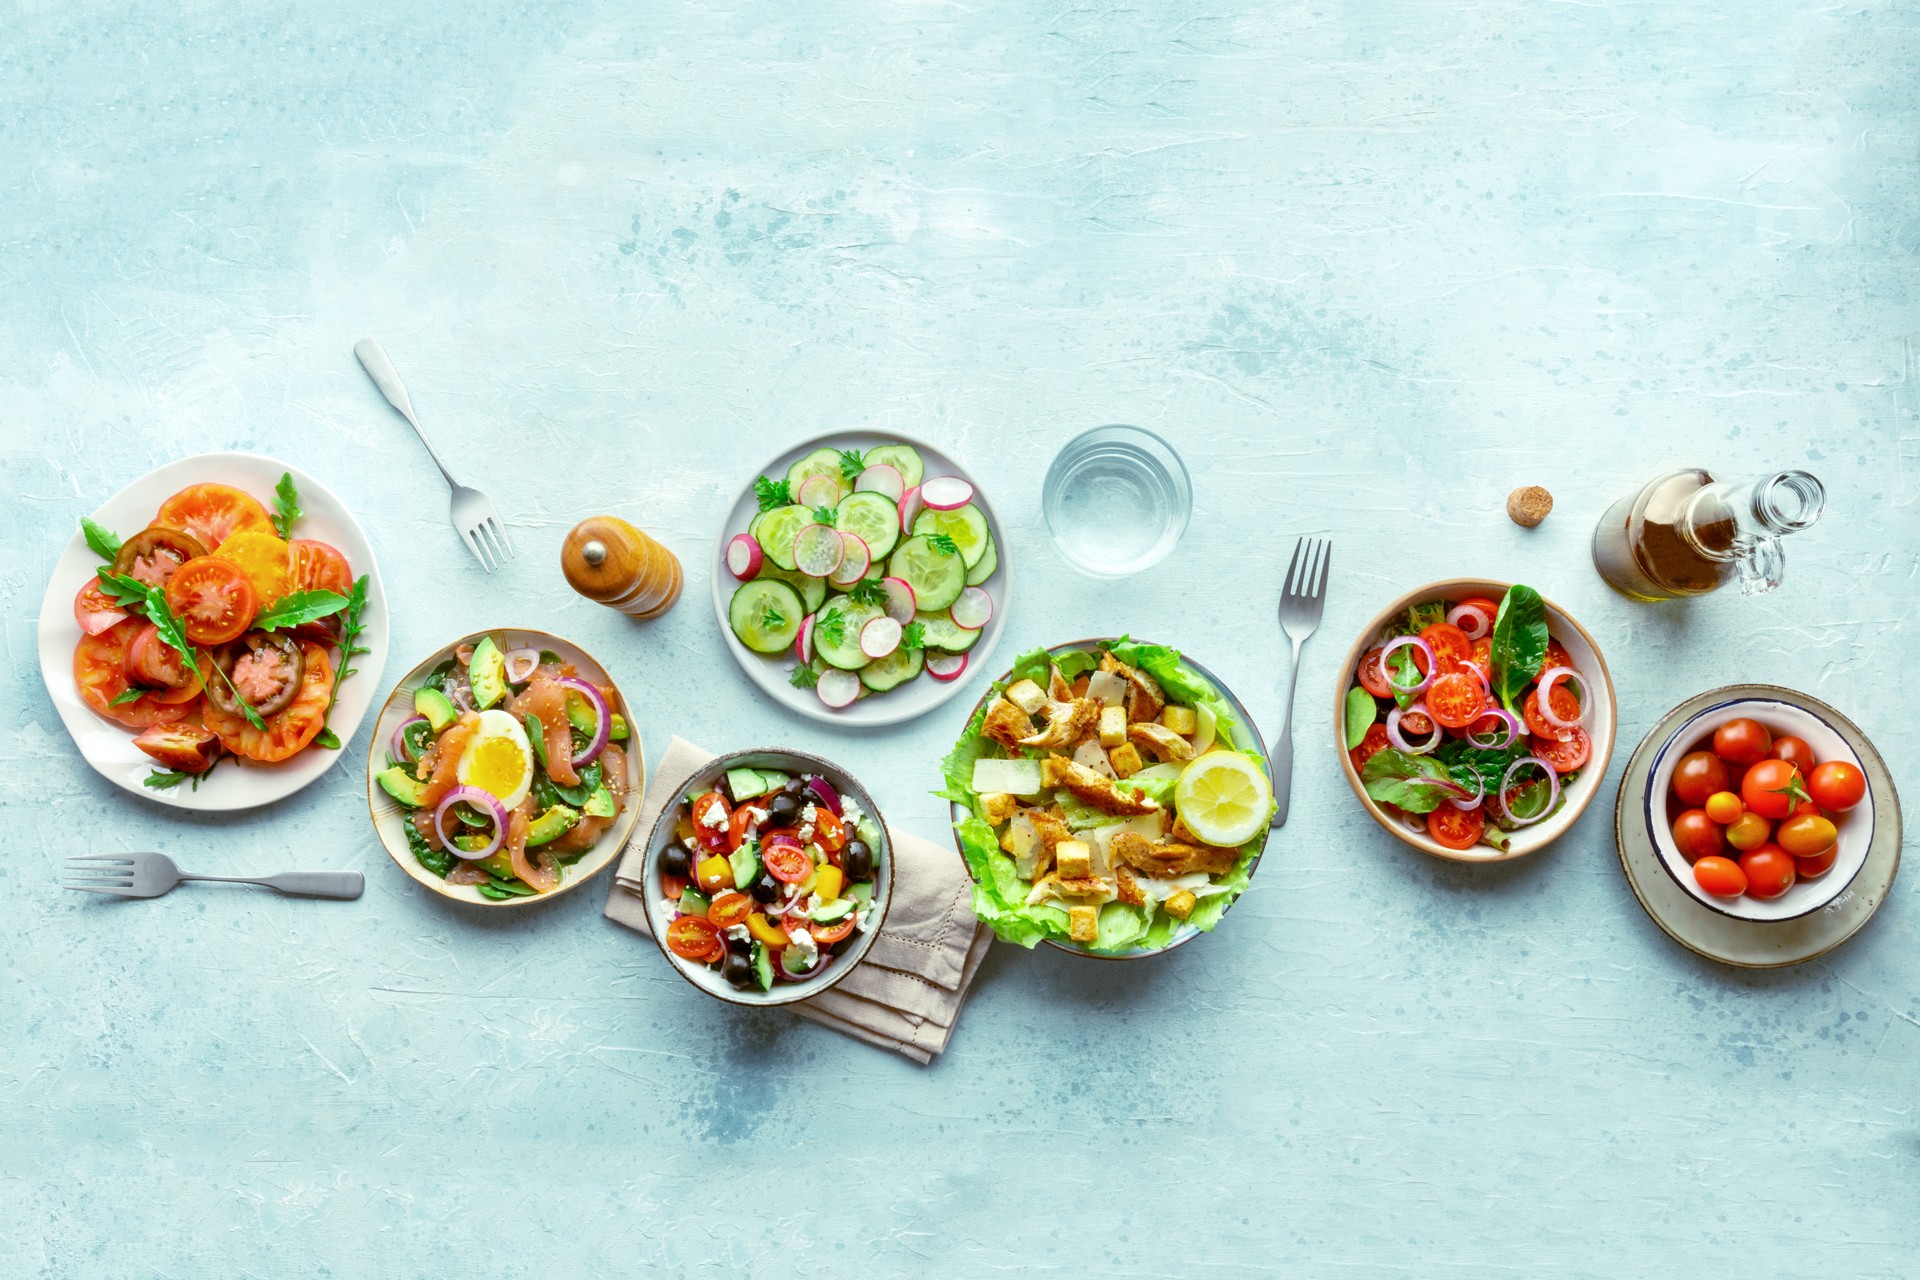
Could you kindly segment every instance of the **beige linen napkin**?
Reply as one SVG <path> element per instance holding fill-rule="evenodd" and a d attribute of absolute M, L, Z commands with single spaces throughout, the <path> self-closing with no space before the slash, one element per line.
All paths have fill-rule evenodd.
<path fill-rule="evenodd" d="M 885 922 L 867 955 L 837 985 L 816 996 L 785 1006 L 800 1015 L 924 1064 L 944 1050 L 968 988 L 993 935 L 970 910 L 971 886 L 963 862 L 954 852 L 888 826 L 888 835 L 895 862 L 892 895 Z M 653 774 L 634 832 L 619 862 L 604 915 L 650 937 L 643 897 L 647 842 L 658 816 L 713 755 L 675 736 Z"/>

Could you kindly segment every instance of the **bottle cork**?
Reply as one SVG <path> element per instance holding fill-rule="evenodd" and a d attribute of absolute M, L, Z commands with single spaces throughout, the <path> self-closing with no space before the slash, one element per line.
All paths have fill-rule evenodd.
<path fill-rule="evenodd" d="M 625 520 L 606 515 L 586 518 L 572 529 L 564 542 L 561 556 L 563 572 L 571 586 L 584 597 L 643 620 L 661 615 L 674 605 L 684 582 L 680 563 L 671 551 Z"/>

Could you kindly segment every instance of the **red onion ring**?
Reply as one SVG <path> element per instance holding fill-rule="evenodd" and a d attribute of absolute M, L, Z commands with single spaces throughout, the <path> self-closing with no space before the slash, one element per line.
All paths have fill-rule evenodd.
<path fill-rule="evenodd" d="M 597 688 L 590 683 L 577 677 L 562 677 L 555 682 L 564 688 L 580 693 L 594 710 L 596 718 L 596 727 L 590 742 L 578 753 L 572 756 L 570 762 L 576 769 L 585 765 L 598 756 L 608 743 L 611 724 L 611 711 L 604 697 Z"/>
<path fill-rule="evenodd" d="M 1497 801 L 1503 814 L 1516 826 L 1527 826 L 1539 821 L 1553 812 L 1559 796 L 1560 788 L 1557 771 L 1549 764 L 1536 756 L 1528 756 L 1516 761 L 1506 770 L 1501 782 Z M 1508 805 L 1506 799 L 1514 774 L 1526 765 L 1534 765 L 1542 770 L 1549 785 L 1549 797 L 1536 815 L 1524 818 L 1514 814 Z"/>
<path fill-rule="evenodd" d="M 1585 696 L 1588 692 L 1584 680 L 1576 670 L 1570 667 L 1561 666 L 1549 669 L 1540 677 L 1536 691 L 1541 717 L 1557 729 L 1564 731 L 1569 730 L 1581 723 L 1585 713 Z M 1554 683 L 1568 678 L 1578 681 L 1579 686 L 1576 696 L 1581 705 L 1580 713 L 1570 720 L 1564 720 L 1553 711 L 1550 696 Z"/>
<path fill-rule="evenodd" d="M 468 712 L 476 710 L 472 697 L 470 685 L 463 671 L 449 674 L 444 681 L 442 690 L 453 704 L 461 711 Z"/>
<path fill-rule="evenodd" d="M 488 857 L 502 844 L 509 821 L 507 811 L 498 799 L 482 789 L 469 786 L 461 786 L 453 789 L 444 798 L 434 812 L 435 829 L 447 851 L 464 860 L 471 861 Z M 469 852 L 454 845 L 447 835 L 444 825 L 444 818 L 454 804 L 462 801 L 483 808 L 492 816 L 494 826 L 491 840 L 483 849 Z"/>
<path fill-rule="evenodd" d="M 1438 667 L 1433 651 L 1427 643 L 1415 636 L 1401 636 L 1389 642 L 1381 652 L 1381 676 L 1396 694 L 1416 694 L 1424 691 L 1431 682 Z M 1403 687 L 1394 680 L 1389 660 L 1396 649 L 1403 646 L 1412 646 L 1425 655 L 1427 662 L 1426 673 L 1417 684 Z"/>
<path fill-rule="evenodd" d="M 402 721 L 396 728 L 391 739 L 391 750 L 395 757 L 408 763 L 414 763 L 416 759 L 406 747 L 404 736 L 407 729 L 414 723 L 429 723 L 424 716 L 414 715 Z"/>
<path fill-rule="evenodd" d="M 1450 798 L 1449 803 L 1459 810 L 1468 811 L 1478 808 L 1483 802 L 1485 791 L 1485 778 L 1476 768 L 1475 772 L 1476 781 L 1476 788 L 1473 795 L 1464 799 L 1458 798 Z"/>
<path fill-rule="evenodd" d="M 808 779 L 807 784 L 819 799 L 837 818 L 843 815 L 842 804 L 838 793 L 833 786 L 822 777 L 815 776 Z"/>
<path fill-rule="evenodd" d="M 1471 640 L 1477 640 L 1488 635 L 1493 627 L 1494 619 L 1488 616 L 1482 607 L 1474 605 L 1462 604 L 1457 606 L 1446 615 L 1446 620 L 1458 628 Z M 1477 628 L 1470 628 L 1467 624 L 1467 619 L 1478 623 Z"/>
<path fill-rule="evenodd" d="M 1389 712 L 1385 726 L 1388 739 L 1393 746 L 1405 753 L 1412 755 L 1423 755 L 1437 748 L 1445 733 L 1437 721 L 1433 721 L 1424 701 L 1417 701 L 1404 709 L 1396 706 Z M 1429 740 L 1420 746 L 1411 745 L 1401 732 L 1400 725 L 1403 715 L 1416 713 L 1427 715 L 1433 726 Z"/>
<path fill-rule="evenodd" d="M 817 957 L 811 967 L 800 971 L 789 970 L 784 963 L 784 954 L 787 948 L 783 947 L 777 950 L 773 957 L 775 968 L 782 977 L 791 982 L 802 982 L 818 974 L 823 967 L 828 957 L 824 949 L 818 952 Z"/>
<path fill-rule="evenodd" d="M 505 672 L 508 683 L 519 684 L 524 683 L 531 679 L 537 670 L 540 663 L 540 652 L 535 648 L 523 647 L 509 651 L 504 656 Z"/>
<path fill-rule="evenodd" d="M 1472 747 L 1483 750 L 1505 750 L 1516 742 L 1522 731 L 1521 720 L 1511 712 L 1496 706 L 1488 709 L 1469 726 L 1465 740 Z M 1506 730 L 1506 735 L 1502 741 L 1495 743 L 1481 741 L 1474 731 L 1474 727 L 1489 716 L 1498 718 Z"/>

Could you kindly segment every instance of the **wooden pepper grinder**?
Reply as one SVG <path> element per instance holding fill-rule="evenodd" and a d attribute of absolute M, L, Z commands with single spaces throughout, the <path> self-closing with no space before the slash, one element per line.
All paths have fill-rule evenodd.
<path fill-rule="evenodd" d="M 587 598 L 640 619 L 654 618 L 670 609 L 682 591 L 683 575 L 679 561 L 667 548 L 625 520 L 611 516 L 593 516 L 573 527 L 562 546 L 562 569 L 572 588 Z"/>

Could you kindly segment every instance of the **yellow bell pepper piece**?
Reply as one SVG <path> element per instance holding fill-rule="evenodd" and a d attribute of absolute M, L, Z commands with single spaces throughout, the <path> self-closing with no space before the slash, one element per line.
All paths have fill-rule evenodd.
<path fill-rule="evenodd" d="M 749 915 L 747 923 L 750 934 L 757 940 L 769 948 L 776 948 L 788 946 L 790 939 L 783 927 L 773 924 L 763 913 L 755 912 Z"/>
<path fill-rule="evenodd" d="M 844 883 L 844 874 L 838 866 L 828 865 L 820 868 L 812 891 L 824 902 L 829 902 L 839 897 Z"/>
<path fill-rule="evenodd" d="M 734 888 L 733 868 L 727 858 L 715 855 L 699 861 L 695 869 L 697 882 L 700 888 L 709 893 L 722 889 Z"/>

